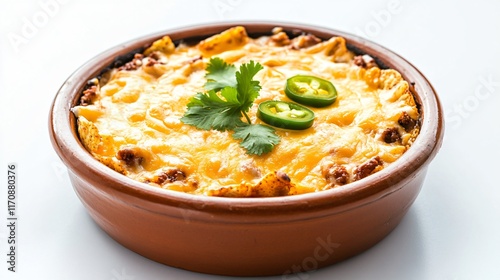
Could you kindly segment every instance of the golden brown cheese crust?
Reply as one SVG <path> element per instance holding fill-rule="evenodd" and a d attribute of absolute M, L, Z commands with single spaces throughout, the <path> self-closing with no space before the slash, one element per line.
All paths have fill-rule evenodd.
<path fill-rule="evenodd" d="M 347 49 L 344 38 L 336 37 L 323 41 L 308 33 L 291 39 L 279 28 L 274 29 L 274 35 L 255 38 L 248 37 L 243 27 L 235 27 L 190 46 L 182 44 L 176 47 L 168 36 L 156 41 L 142 54 L 137 54 L 132 61 L 117 69 L 113 69 L 83 92 L 80 105 L 72 109 L 78 120 L 78 131 L 85 148 L 98 160 L 122 174 L 142 182 L 168 189 L 203 195 L 238 197 L 263 197 L 289 195 L 318 191 L 346 184 L 361 179 L 382 169 L 397 159 L 409 148 L 419 132 L 418 122 L 419 113 L 408 85 L 397 71 L 391 69 L 381 70 L 370 56 L 356 56 Z M 304 131 L 276 130 L 282 141 L 271 153 L 260 156 L 248 155 L 231 136 L 232 132 L 202 131 L 180 122 L 189 100 L 195 93 L 204 91 L 206 64 L 214 55 L 238 66 L 251 60 L 261 63 L 265 68 L 255 76 L 263 87 L 249 114 L 253 123 L 261 123 L 256 117 L 256 109 L 259 103 L 268 100 L 288 100 L 284 92 L 285 79 L 298 74 L 314 75 L 331 81 L 337 89 L 338 97 L 333 105 L 323 108 L 311 108 L 316 114 L 315 125 Z"/>

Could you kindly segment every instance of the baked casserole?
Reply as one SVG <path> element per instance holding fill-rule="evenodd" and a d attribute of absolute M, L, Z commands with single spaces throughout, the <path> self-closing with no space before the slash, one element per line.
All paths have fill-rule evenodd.
<path fill-rule="evenodd" d="M 371 56 L 350 52 L 343 37 L 333 37 L 324 41 L 311 34 L 292 34 L 275 27 L 269 35 L 253 38 L 248 36 L 244 27 L 237 26 L 198 42 L 173 42 L 168 35 L 156 41 L 143 51 L 134 54 L 133 59 L 90 80 L 80 98 L 80 105 L 71 108 L 78 121 L 79 137 L 86 149 L 98 160 L 109 167 L 131 178 L 157 187 L 201 195 L 233 197 L 266 197 L 292 195 L 320 191 L 354 182 L 379 171 L 398 159 L 412 144 L 419 132 L 419 111 L 407 81 L 394 69 L 381 69 Z M 259 90 L 245 112 L 236 112 L 242 127 L 251 124 L 270 127 L 278 140 L 267 144 L 272 148 L 257 152 L 243 148 L 241 138 L 235 138 L 237 129 L 219 129 L 213 126 L 194 125 L 186 116 L 192 105 L 211 94 L 222 102 L 230 101 L 221 88 L 213 87 L 207 93 L 207 85 L 214 82 L 215 70 L 209 71 L 217 63 L 236 73 L 241 76 L 249 67 L 260 67 L 251 81 Z M 323 82 L 333 85 L 335 96 L 325 103 L 314 96 L 312 103 L 290 95 L 290 80 L 300 89 L 321 92 Z M 269 114 L 287 115 L 290 120 L 311 111 L 307 126 L 291 127 L 269 122 L 260 107 L 264 104 L 273 104 Z M 224 117 L 225 111 L 218 115 L 205 116 L 209 118 Z M 225 74 L 218 77 L 224 80 L 231 78 Z M 203 112 L 207 107 L 195 107 Z"/>

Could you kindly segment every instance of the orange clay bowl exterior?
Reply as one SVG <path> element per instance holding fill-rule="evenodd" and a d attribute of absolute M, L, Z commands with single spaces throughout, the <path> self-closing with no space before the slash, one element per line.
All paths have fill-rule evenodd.
<path fill-rule="evenodd" d="M 435 91 L 426 78 L 411 64 L 395 53 L 374 43 L 350 34 L 326 28 L 278 22 L 228 22 L 175 29 L 147 36 L 122 44 L 96 56 L 73 73 L 61 87 L 51 107 L 49 125 L 51 140 L 54 148 L 68 169 L 73 188 L 95 222 L 114 239 L 129 249 L 155 261 L 171 266 L 204 273 L 238 276 L 258 276 L 296 273 L 328 266 L 365 251 L 381 240 L 395 228 L 407 212 L 422 187 L 428 166 L 441 146 L 444 130 L 443 112 Z M 382 68 L 394 68 L 409 82 L 421 114 L 421 131 L 415 142 L 403 156 L 384 169 L 359 181 L 324 191 L 294 196 L 266 198 L 229 198 L 201 196 L 166 190 L 135 181 L 101 164 L 88 153 L 80 142 L 77 134 L 76 120 L 70 110 L 77 102 L 87 80 L 95 76 L 118 60 L 126 60 L 125 56 L 135 50 L 141 51 L 144 47 L 167 34 L 174 40 L 202 39 L 237 25 L 244 26 L 250 36 L 269 35 L 273 27 L 280 26 L 286 31 L 299 30 L 311 33 L 322 39 L 338 36 L 344 37 L 350 49 L 358 54 L 370 54 Z"/>

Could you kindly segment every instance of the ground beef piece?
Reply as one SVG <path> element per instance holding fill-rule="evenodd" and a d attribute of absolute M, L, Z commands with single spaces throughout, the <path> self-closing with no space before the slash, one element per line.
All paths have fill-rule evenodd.
<path fill-rule="evenodd" d="M 393 143 L 401 140 L 401 136 L 397 128 L 387 128 L 382 134 L 382 139 L 387 143 Z"/>
<path fill-rule="evenodd" d="M 129 71 L 138 69 L 142 64 L 142 60 L 144 57 L 145 56 L 139 53 L 137 53 L 134 55 L 134 59 L 132 61 L 128 62 L 122 66 L 118 68 L 118 70 L 122 70 Z"/>
<path fill-rule="evenodd" d="M 83 92 L 83 94 L 80 99 L 80 105 L 82 106 L 86 106 L 91 104 L 92 103 L 92 99 L 96 96 L 97 88 L 97 86 L 93 85 L 92 85 Z"/>
<path fill-rule="evenodd" d="M 332 179 L 334 179 L 336 184 L 343 185 L 347 183 L 348 183 L 349 178 L 349 174 L 344 166 L 335 166 L 337 167 L 333 168 L 330 174 Z"/>
<path fill-rule="evenodd" d="M 139 153 L 137 149 L 126 147 L 128 148 L 123 148 L 118 151 L 117 155 L 117 159 L 124 161 L 128 166 L 137 166 L 141 164 L 143 160 L 143 158 Z"/>
<path fill-rule="evenodd" d="M 146 64 L 147 67 L 150 67 L 160 63 L 159 61 L 154 59 L 150 57 L 149 57 Z"/>
<path fill-rule="evenodd" d="M 358 66 L 363 68 L 367 66 L 366 65 L 361 55 L 360 55 L 353 57 L 353 63 Z"/>
<path fill-rule="evenodd" d="M 297 37 L 293 39 L 291 44 L 291 48 L 296 50 L 304 48 L 307 48 L 317 44 L 321 42 L 321 39 L 311 34 L 306 34 L 308 35 L 302 35 Z"/>
<path fill-rule="evenodd" d="M 171 183 L 177 181 L 181 181 L 187 178 L 184 172 L 176 168 L 171 168 L 163 172 L 152 180 L 152 182 L 161 185 L 165 183 Z"/>
<path fill-rule="evenodd" d="M 160 61 L 161 58 L 158 52 L 153 52 L 147 57 L 147 61 L 145 65 L 147 67 L 151 67 L 157 64 L 165 64 L 164 62 Z"/>
<path fill-rule="evenodd" d="M 413 119 L 405 112 L 403 112 L 398 120 L 398 123 L 407 131 L 409 131 L 413 129 L 416 125 L 417 121 Z"/>
<path fill-rule="evenodd" d="M 277 45 L 280 46 L 289 45 L 291 41 L 285 32 L 281 32 L 277 33 L 272 36 L 271 37 L 271 41 Z"/>
<path fill-rule="evenodd" d="M 374 67 L 378 66 L 377 65 L 375 61 L 371 56 L 367 55 L 358 55 L 353 58 L 353 63 L 358 66 L 364 68 L 368 69 Z"/>
<path fill-rule="evenodd" d="M 326 166 L 325 166 L 322 171 L 323 175 L 325 178 L 327 183 L 331 185 L 343 185 L 349 182 L 349 174 L 345 167 L 341 165 L 334 164 L 330 164 Z"/>
<path fill-rule="evenodd" d="M 366 177 L 372 173 L 378 166 L 383 164 L 383 163 L 379 156 L 377 156 L 360 165 L 355 169 L 354 174 L 354 180 L 359 180 Z"/>
<path fill-rule="evenodd" d="M 153 59 L 156 60 L 160 60 L 160 56 L 158 52 L 159 51 L 153 51 L 155 52 L 151 52 L 148 56 L 148 57 Z"/>

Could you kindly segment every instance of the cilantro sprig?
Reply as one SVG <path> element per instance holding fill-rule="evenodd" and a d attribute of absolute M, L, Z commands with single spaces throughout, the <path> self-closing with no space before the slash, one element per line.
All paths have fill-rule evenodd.
<path fill-rule="evenodd" d="M 192 97 L 187 105 L 187 111 L 180 120 L 186 124 L 191 125 L 204 130 L 214 129 L 220 131 L 226 131 L 230 130 L 234 131 L 232 137 L 241 141 L 240 146 L 246 149 L 249 154 L 261 155 L 269 152 L 280 142 L 280 138 L 275 132 L 274 128 L 266 125 L 256 124 L 252 124 L 250 119 L 247 113 L 252 106 L 255 99 L 259 96 L 259 92 L 261 88 L 259 81 L 253 79 L 258 72 L 263 69 L 262 65 L 253 61 L 241 65 L 238 71 L 233 64 L 228 64 L 221 59 L 216 57 L 211 59 L 206 68 L 207 73 L 206 76 L 207 81 L 204 87 L 208 91 L 203 93 L 199 92 Z M 244 117 L 246 122 L 241 119 Z"/>

